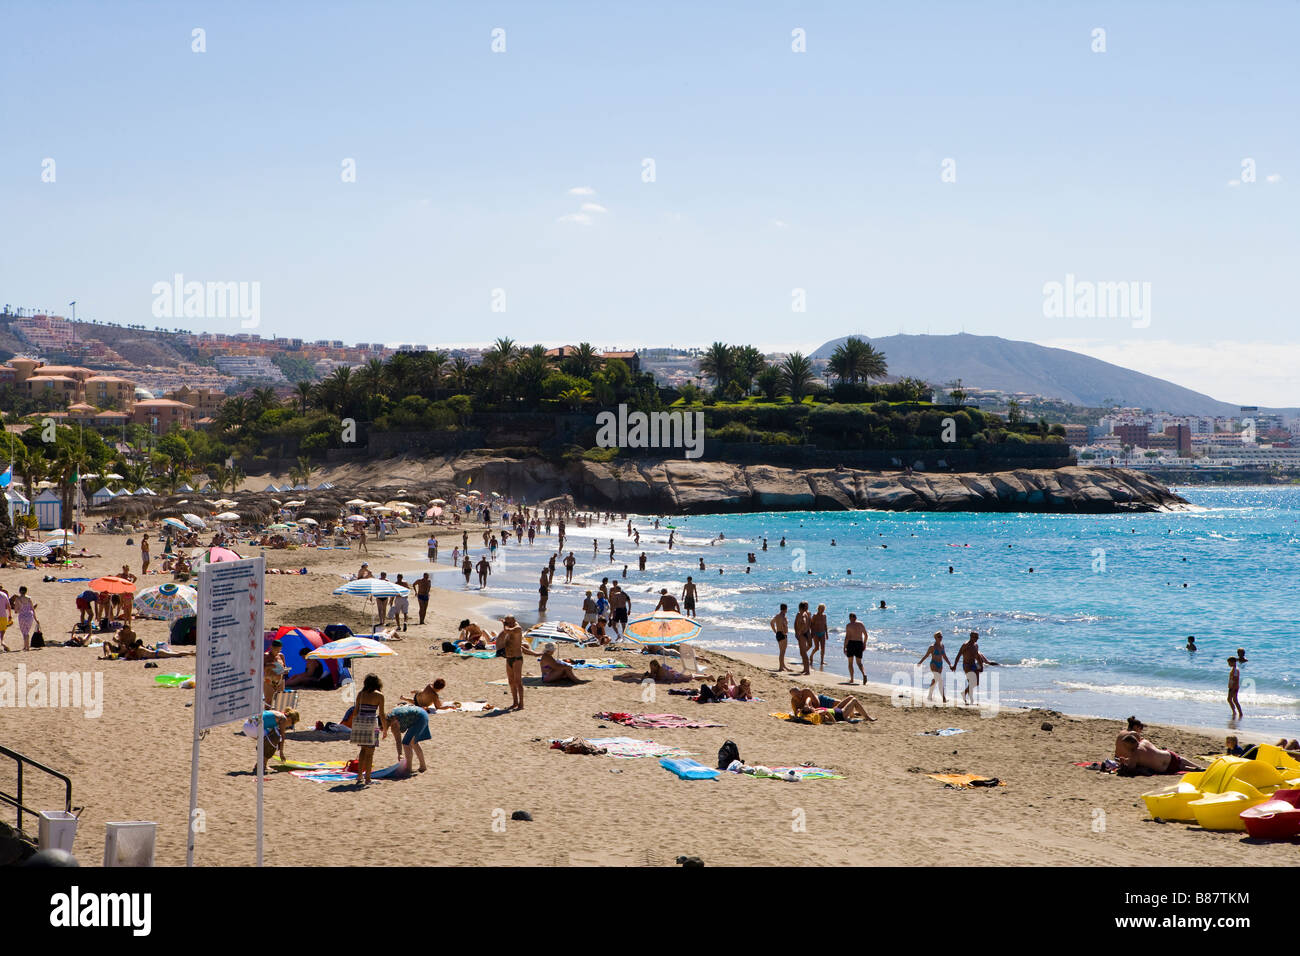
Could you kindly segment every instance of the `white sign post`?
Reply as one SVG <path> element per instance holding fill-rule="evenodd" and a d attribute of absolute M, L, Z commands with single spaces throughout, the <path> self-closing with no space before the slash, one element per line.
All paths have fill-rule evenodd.
<path fill-rule="evenodd" d="M 197 655 L 196 660 L 194 722 L 186 866 L 192 866 L 195 846 L 194 818 L 197 807 L 200 734 L 209 728 L 252 718 L 257 723 L 257 866 L 263 865 L 263 727 L 264 557 L 201 565 L 198 579 Z"/>

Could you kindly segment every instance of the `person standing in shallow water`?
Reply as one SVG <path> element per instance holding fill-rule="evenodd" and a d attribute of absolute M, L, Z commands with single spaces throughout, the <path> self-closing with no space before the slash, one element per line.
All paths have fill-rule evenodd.
<path fill-rule="evenodd" d="M 943 637 L 941 632 L 935 632 L 932 644 L 918 661 L 919 665 L 929 660 L 929 666 L 932 678 L 926 699 L 932 701 L 936 684 L 940 690 L 942 700 L 946 705 L 946 690 L 944 686 L 944 664 L 955 670 L 955 666 L 949 659 L 943 644 Z"/>

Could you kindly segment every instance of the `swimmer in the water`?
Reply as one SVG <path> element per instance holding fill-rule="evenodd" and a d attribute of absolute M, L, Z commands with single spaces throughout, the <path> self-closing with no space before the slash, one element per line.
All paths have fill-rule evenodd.
<path fill-rule="evenodd" d="M 1190 652 L 1195 652 L 1197 649 L 1194 636 L 1189 636 L 1187 640 L 1186 648 L 1185 649 Z"/>

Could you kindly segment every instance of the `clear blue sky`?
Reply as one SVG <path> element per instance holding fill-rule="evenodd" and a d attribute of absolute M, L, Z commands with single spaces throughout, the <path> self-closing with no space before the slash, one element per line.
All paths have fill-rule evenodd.
<path fill-rule="evenodd" d="M 261 282 L 262 333 L 384 342 L 479 343 L 504 334 L 526 343 L 589 340 L 599 345 L 706 344 L 715 339 L 806 350 L 840 334 L 968 331 L 1077 347 L 1233 400 L 1300 406 L 1296 295 L 1300 114 L 1300 4 L 1286 3 L 577 3 L 52 3 L 1 6 L 0 302 L 60 309 L 76 298 L 80 316 L 153 325 L 151 286 L 181 272 L 188 280 Z M 1136 330 L 1124 319 L 1044 319 L 1042 285 L 1070 273 L 1092 281 L 1134 280 L 1152 283 L 1151 326 Z M 1257 182 L 1236 184 L 1245 157 L 1256 161 Z M 791 289 L 807 289 L 807 312 L 791 312 Z M 205 29 L 207 53 L 190 52 L 193 28 Z M 642 158 L 656 160 L 657 182 L 641 182 Z M 343 159 L 356 159 L 357 182 L 340 182 Z M 491 53 L 492 29 L 506 30 L 506 53 Z M 56 160 L 56 183 L 41 183 L 42 159 Z M 956 160 L 957 182 L 939 181 L 944 158 Z M 1091 52 L 1093 28 L 1106 29 L 1106 53 Z M 506 313 L 490 311 L 493 288 L 506 290 Z M 806 30 L 807 53 L 791 52 L 794 28 Z M 196 321 L 211 331 L 238 331 L 237 322 Z"/>

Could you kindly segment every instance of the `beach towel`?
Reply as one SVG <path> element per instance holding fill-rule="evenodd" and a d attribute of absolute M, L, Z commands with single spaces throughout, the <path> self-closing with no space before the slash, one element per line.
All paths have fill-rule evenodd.
<path fill-rule="evenodd" d="M 436 711 L 429 711 L 431 717 L 437 714 L 443 714 L 463 712 L 481 712 L 494 709 L 493 706 L 484 701 L 468 701 L 462 702 L 455 708 L 446 708 Z"/>
<path fill-rule="evenodd" d="M 961 789 L 966 789 L 978 787 L 984 787 L 1005 786 L 999 779 L 970 774 L 926 774 L 930 778 L 944 783 L 946 787 Z"/>
<path fill-rule="evenodd" d="M 792 715 L 782 712 L 772 712 L 768 716 L 795 723 L 818 725 L 825 724 L 834 724 L 839 722 L 848 723 L 859 723 L 858 719 L 852 719 L 845 721 L 836 721 L 833 714 L 819 711 L 807 716 Z"/>
<path fill-rule="evenodd" d="M 756 766 L 740 768 L 737 772 L 762 779 L 808 780 L 815 779 L 844 779 L 844 777 L 831 770 L 815 767 L 771 767 Z"/>
<path fill-rule="evenodd" d="M 359 777 L 356 773 L 340 769 L 315 769 L 313 770 L 291 770 L 290 774 L 295 777 L 316 782 L 356 782 Z M 401 778 L 409 775 L 409 769 L 406 765 L 406 761 L 402 760 L 398 763 L 382 769 L 374 770 L 371 775 L 372 780 L 395 779 Z"/>
<path fill-rule="evenodd" d="M 312 762 L 291 760 L 283 760 L 278 758 L 271 765 L 271 769 L 276 770 L 341 770 L 347 766 L 346 760 Z"/>
<path fill-rule="evenodd" d="M 926 731 L 918 733 L 917 735 L 946 737 L 964 733 L 964 729 L 953 728 L 949 727 L 943 729 L 931 731 Z"/>
<path fill-rule="evenodd" d="M 561 660 L 561 663 L 566 664 L 576 669 L 628 669 L 630 665 L 611 658 L 593 659 Z"/>
<path fill-rule="evenodd" d="M 1118 772 L 1119 767 L 1118 763 L 1112 757 L 1100 762 L 1074 762 L 1073 766 L 1082 767 L 1086 769 L 1111 774 Z"/>
<path fill-rule="evenodd" d="M 475 650 L 473 651 L 459 650 L 455 653 L 461 657 L 468 657 L 482 659 L 495 659 L 497 655 L 494 650 Z"/>
<path fill-rule="evenodd" d="M 591 744 L 605 749 L 608 756 L 624 759 L 633 759 L 645 757 L 689 756 L 694 756 L 693 753 L 678 748 L 661 745 L 649 740 L 642 740 L 626 737 L 611 737 L 607 738 L 587 738 Z"/>
<path fill-rule="evenodd" d="M 155 682 L 161 686 L 175 687 L 180 686 L 186 682 L 193 680 L 193 675 L 179 674 L 165 674 L 155 676 Z"/>
<path fill-rule="evenodd" d="M 688 728 L 692 729 L 705 728 L 718 728 L 726 726 L 720 723 L 700 721 L 674 714 L 631 714 L 616 712 L 601 712 L 592 716 L 596 719 L 605 720 L 631 727 L 642 728 Z"/>

